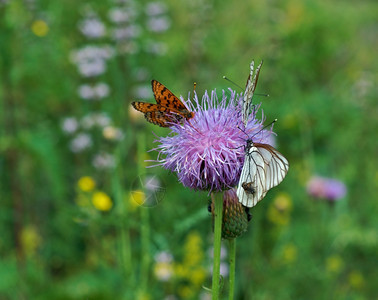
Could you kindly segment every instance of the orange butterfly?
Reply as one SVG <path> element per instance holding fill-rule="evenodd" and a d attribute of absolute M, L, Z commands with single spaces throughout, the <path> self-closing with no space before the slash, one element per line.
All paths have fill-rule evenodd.
<path fill-rule="evenodd" d="M 172 126 L 172 123 L 181 123 L 184 119 L 188 120 L 194 117 L 194 112 L 189 111 L 183 103 L 168 89 L 162 84 L 155 80 L 151 81 L 152 88 L 154 95 L 157 104 L 148 103 L 144 102 L 131 102 L 132 106 L 137 110 L 143 113 L 147 121 L 161 127 L 168 127 Z"/>

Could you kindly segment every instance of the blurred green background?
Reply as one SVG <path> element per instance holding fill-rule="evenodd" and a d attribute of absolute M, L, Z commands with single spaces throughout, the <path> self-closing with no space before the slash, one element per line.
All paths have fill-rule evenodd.
<path fill-rule="evenodd" d="M 204 287 L 211 287 L 212 226 L 207 207 L 207 192 L 194 192 L 180 185 L 174 175 L 160 168 L 146 169 L 145 160 L 156 159 L 157 153 L 153 151 L 155 136 L 164 136 L 170 131 L 147 123 L 141 114 L 132 111 L 130 102 L 137 99 L 153 102 L 150 81 L 157 78 L 176 94 L 186 98 L 197 81 L 197 94 L 216 88 L 219 94 L 230 85 L 221 78 L 226 75 L 244 87 L 251 59 L 264 60 L 256 92 L 268 93 L 271 97 L 256 97 L 269 121 L 276 118 L 277 148 L 290 160 L 290 171 L 281 185 L 269 192 L 264 200 L 251 210 L 253 218 L 246 233 L 237 240 L 236 291 L 235 299 L 374 299 L 378 298 L 377 245 L 377 189 L 378 185 L 377 146 L 378 111 L 377 98 L 377 25 L 378 6 L 376 1 L 317 1 L 313 0 L 253 1 L 93 1 L 1 0 L 0 5 L 0 121 L 0 299 L 211 299 Z M 334 202 L 312 197 L 306 190 L 307 180 L 316 175 L 339 179 L 348 187 L 346 196 Z M 158 204 L 138 204 L 142 199 L 138 193 L 129 194 L 138 187 L 139 175 L 154 179 L 164 190 Z M 224 241 L 222 272 L 225 279 L 223 295 L 227 295 L 227 241 Z"/>

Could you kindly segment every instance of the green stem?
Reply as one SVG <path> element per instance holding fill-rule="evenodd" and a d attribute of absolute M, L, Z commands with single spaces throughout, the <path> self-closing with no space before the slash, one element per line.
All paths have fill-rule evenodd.
<path fill-rule="evenodd" d="M 122 185 L 122 181 L 124 177 L 123 170 L 121 163 L 117 163 L 117 168 L 114 174 L 112 182 L 112 188 L 116 204 L 116 215 L 119 220 L 119 228 L 118 226 L 119 234 L 119 254 L 120 264 L 123 268 L 123 271 L 126 277 L 129 286 L 135 286 L 135 282 L 136 282 L 132 256 L 130 237 L 130 227 L 127 207 L 124 201 L 125 197 L 125 193 Z M 127 150 L 124 143 L 121 143 L 116 153 L 116 157 L 120 158 Z"/>
<path fill-rule="evenodd" d="M 234 299 L 234 295 L 235 275 L 235 271 L 236 251 L 236 240 L 235 238 L 229 240 L 229 266 L 230 270 L 229 277 L 229 300 L 233 300 Z"/>
<path fill-rule="evenodd" d="M 149 213 L 148 208 L 142 206 L 140 207 L 141 219 L 141 229 L 140 227 L 141 235 L 141 245 L 142 253 L 141 262 L 140 283 L 141 283 L 140 287 L 143 292 L 147 291 L 149 274 L 149 267 L 151 259 L 150 256 L 150 247 L 149 243 L 150 239 Z M 145 135 L 143 132 L 139 132 L 137 140 L 138 164 L 138 175 L 141 181 L 144 182 L 144 175 L 143 177 L 144 169 L 144 159 L 146 151 L 145 139 Z M 142 183 L 142 189 L 144 186 Z"/>
<path fill-rule="evenodd" d="M 220 289 L 220 263 L 221 241 L 222 218 L 223 202 L 223 193 L 213 193 L 211 194 L 214 207 L 214 248 L 213 267 L 212 290 L 212 299 L 214 300 L 219 299 Z"/>
<path fill-rule="evenodd" d="M 147 291 L 148 289 L 149 267 L 151 259 L 150 256 L 150 247 L 149 243 L 150 239 L 149 213 L 149 209 L 145 207 L 141 207 L 141 241 L 142 253 L 141 278 L 141 287 L 143 291 Z"/>

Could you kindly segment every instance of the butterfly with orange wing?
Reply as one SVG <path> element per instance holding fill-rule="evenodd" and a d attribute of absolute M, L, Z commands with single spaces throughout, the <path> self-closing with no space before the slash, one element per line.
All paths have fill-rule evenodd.
<path fill-rule="evenodd" d="M 137 110 L 143 113 L 147 121 L 161 127 L 169 127 L 173 125 L 173 123 L 182 123 L 185 119 L 188 120 L 194 117 L 194 112 L 189 111 L 179 98 L 175 96 L 172 92 L 161 83 L 156 80 L 151 80 L 152 90 L 157 104 L 142 102 L 131 102 L 132 106 Z"/>

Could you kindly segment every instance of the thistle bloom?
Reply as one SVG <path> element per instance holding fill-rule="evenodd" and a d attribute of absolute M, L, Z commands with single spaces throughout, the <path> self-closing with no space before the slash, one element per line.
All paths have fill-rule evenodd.
<path fill-rule="evenodd" d="M 209 192 L 226 190 L 238 184 L 242 167 L 244 163 L 246 140 L 252 137 L 254 142 L 271 143 L 272 130 L 263 130 L 263 120 L 256 120 L 256 111 L 250 115 L 246 126 L 244 126 L 241 115 L 243 104 L 243 97 L 230 89 L 229 97 L 223 90 L 222 100 L 218 102 L 215 90 L 211 92 L 211 96 L 206 92 L 201 101 L 194 94 L 194 104 L 186 101 L 187 108 L 195 113 L 194 118 L 183 124 L 173 124 L 171 128 L 172 132 L 166 137 L 161 137 L 156 141 L 160 143 L 154 150 L 160 151 L 157 159 L 158 165 L 177 173 L 179 181 L 185 186 L 197 190 L 208 190 Z"/>
<path fill-rule="evenodd" d="M 346 188 L 345 184 L 338 180 L 334 179 L 317 176 L 313 176 L 307 184 L 307 190 L 308 194 L 316 198 L 321 198 L 333 201 L 337 200 L 345 196 L 346 192 Z"/>

